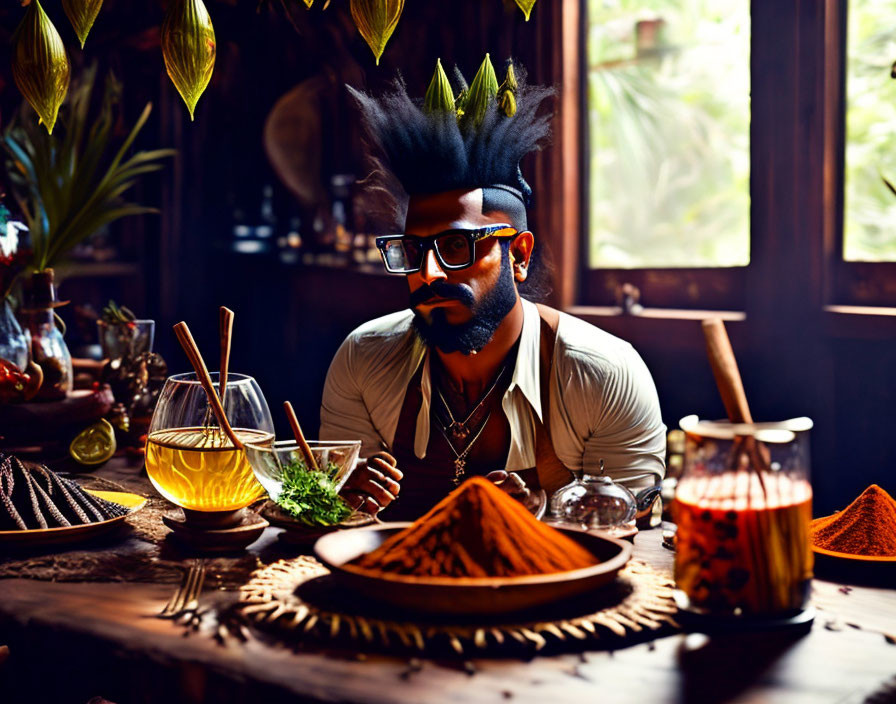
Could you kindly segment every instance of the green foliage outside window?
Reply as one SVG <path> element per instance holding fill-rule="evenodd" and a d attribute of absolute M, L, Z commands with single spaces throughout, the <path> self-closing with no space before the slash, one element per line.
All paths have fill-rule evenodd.
<path fill-rule="evenodd" d="M 587 71 L 589 265 L 593 267 L 710 267 L 746 265 L 749 261 L 749 94 L 750 26 L 749 3 L 744 0 L 588 0 Z"/>
<path fill-rule="evenodd" d="M 847 39 L 847 125 L 845 176 L 844 253 L 846 260 L 863 261 L 896 261 L 896 199 L 883 181 L 883 177 L 896 184 L 896 81 L 890 77 L 891 67 L 896 58 L 896 3 L 891 0 L 863 0 L 850 2 L 848 10 Z"/>

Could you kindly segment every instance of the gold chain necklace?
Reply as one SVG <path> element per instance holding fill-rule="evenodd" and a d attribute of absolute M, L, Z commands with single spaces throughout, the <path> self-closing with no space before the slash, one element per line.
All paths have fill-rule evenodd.
<path fill-rule="evenodd" d="M 465 472 L 466 458 L 473 446 L 484 430 L 491 416 L 491 412 L 489 412 L 484 421 L 474 436 L 467 445 L 461 452 L 457 451 L 451 441 L 445 429 L 440 424 L 439 428 L 448 445 L 455 457 L 454 463 L 455 471 L 455 475 L 452 482 L 457 486 L 461 483 L 465 476 Z"/>

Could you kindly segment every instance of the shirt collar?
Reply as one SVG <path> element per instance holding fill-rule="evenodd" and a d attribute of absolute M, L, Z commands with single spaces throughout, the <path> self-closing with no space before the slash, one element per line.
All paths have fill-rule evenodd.
<path fill-rule="evenodd" d="M 540 338 L 541 330 L 540 317 L 536 305 L 524 299 L 521 299 L 524 315 L 516 363 L 508 394 L 518 387 L 531 406 L 538 420 L 543 423 L 540 384 Z"/>
<path fill-rule="evenodd" d="M 536 305 L 521 298 L 524 316 L 514 371 L 505 398 L 509 396 L 515 389 L 519 389 L 531 406 L 538 420 L 543 423 L 540 384 L 540 338 L 541 330 L 540 317 Z M 432 353 L 417 335 L 412 353 L 417 357 L 412 366 L 415 373 L 421 362 L 424 366 L 421 377 L 422 404 L 417 417 L 415 437 L 415 453 L 418 458 L 425 458 L 430 431 L 429 414 L 431 402 L 430 358 Z"/>

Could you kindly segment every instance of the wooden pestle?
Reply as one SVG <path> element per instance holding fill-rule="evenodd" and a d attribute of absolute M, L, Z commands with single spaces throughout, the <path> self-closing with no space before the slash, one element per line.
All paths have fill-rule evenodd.
<path fill-rule="evenodd" d="M 320 469 L 305 438 L 293 408 L 289 401 L 285 401 L 283 405 L 297 444 L 305 459 L 306 465 L 309 469 L 318 470 Z"/>
<path fill-rule="evenodd" d="M 719 317 L 702 321 L 707 352 L 714 377 L 729 419 L 733 423 L 753 424 L 753 420 L 734 353 L 723 322 Z M 768 468 L 769 460 L 766 448 L 758 448 L 755 439 L 751 437 L 746 440 L 746 448 L 751 457 L 756 470 Z M 761 474 L 759 476 L 760 484 L 764 485 Z"/>
<path fill-rule="evenodd" d="M 733 423 L 753 423 L 752 418 L 734 353 L 723 322 L 719 317 L 702 321 L 708 356 L 713 373 L 729 419 Z"/>
<path fill-rule="evenodd" d="M 222 405 L 224 404 L 227 379 L 229 367 L 229 363 L 234 315 L 233 311 L 221 305 L 219 313 L 220 345 L 221 345 L 219 383 L 219 395 Z"/>
<path fill-rule="evenodd" d="M 227 419 L 222 405 L 214 389 L 212 381 L 204 361 L 186 323 L 182 321 L 174 326 L 174 331 L 192 366 L 202 387 L 206 394 L 211 408 L 221 428 L 237 449 L 243 449 L 243 445 L 234 432 Z"/>

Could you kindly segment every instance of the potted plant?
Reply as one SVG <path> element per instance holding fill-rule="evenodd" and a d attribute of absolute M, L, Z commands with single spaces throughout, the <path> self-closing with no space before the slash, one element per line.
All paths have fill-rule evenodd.
<path fill-rule="evenodd" d="M 159 212 L 154 208 L 122 201 L 122 196 L 142 175 L 162 168 L 161 160 L 176 153 L 170 149 L 143 151 L 127 156 L 151 112 L 151 102 L 146 105 L 139 118 L 122 142 L 114 149 L 121 85 L 111 74 L 107 78 L 98 114 L 90 108 L 96 72 L 94 65 L 85 70 L 60 111 L 59 128 L 51 136 L 38 123 L 26 103 L 2 136 L 2 144 L 7 155 L 7 172 L 12 183 L 14 194 L 30 232 L 31 254 L 27 263 L 30 279 L 25 282 L 26 297 L 21 311 L 32 336 L 32 356 L 44 370 L 44 384 L 37 398 L 62 398 L 71 388 L 72 377 L 70 357 L 58 333 L 54 308 L 64 304 L 55 298 L 53 267 L 63 261 L 71 249 L 111 222 L 127 216 Z"/>

